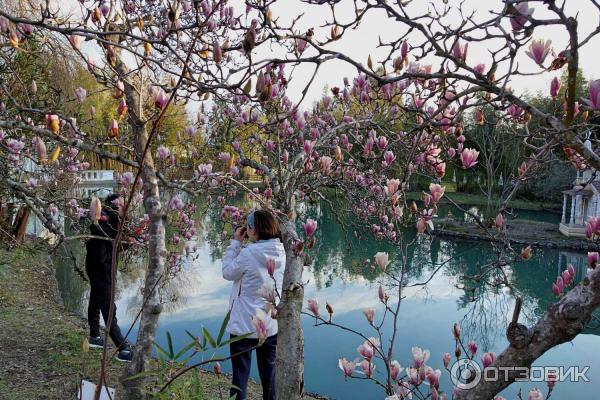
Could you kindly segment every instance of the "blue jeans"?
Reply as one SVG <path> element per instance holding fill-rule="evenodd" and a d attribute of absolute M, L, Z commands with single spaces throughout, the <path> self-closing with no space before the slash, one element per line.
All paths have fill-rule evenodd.
<path fill-rule="evenodd" d="M 231 359 L 233 372 L 232 385 L 235 386 L 230 389 L 230 396 L 235 396 L 235 400 L 246 400 L 247 396 L 247 385 L 251 367 L 252 351 L 250 349 L 258 344 L 258 339 L 246 338 L 230 344 L 230 355 L 239 354 Z M 263 344 L 256 349 L 256 354 L 259 374 L 263 391 L 263 400 L 275 400 L 275 393 L 274 368 L 276 352 L 277 338 L 277 334 L 267 338 Z M 232 339 L 236 335 L 231 335 Z"/>

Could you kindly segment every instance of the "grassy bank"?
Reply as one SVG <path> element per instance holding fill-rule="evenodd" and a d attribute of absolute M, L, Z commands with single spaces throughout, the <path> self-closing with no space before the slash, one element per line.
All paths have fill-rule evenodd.
<path fill-rule="evenodd" d="M 94 350 L 84 353 L 82 349 L 83 340 L 87 335 L 87 323 L 80 317 L 69 312 L 57 302 L 57 289 L 53 268 L 43 247 L 30 244 L 8 251 L 0 248 L 0 400 L 46 399 L 51 400 L 74 398 L 77 383 L 80 376 L 95 382 L 99 372 L 101 351 Z M 200 371 L 193 371 L 176 385 L 184 392 L 186 387 L 196 387 L 195 383 L 201 381 L 202 397 L 197 397 L 198 393 L 186 393 L 190 397 L 180 396 L 176 398 L 221 399 L 220 393 L 227 394 L 229 379 L 225 376 L 217 377 L 213 374 Z M 120 390 L 118 381 L 125 365 L 111 358 L 108 371 L 108 385 L 117 388 L 117 398 Z M 260 399 L 260 385 L 250 384 L 249 400 Z"/>
<path fill-rule="evenodd" d="M 453 192 L 444 194 L 446 195 L 442 199 L 442 204 L 449 203 L 446 197 L 457 203 L 462 205 L 487 206 L 487 197 L 480 195 L 467 193 Z M 525 199 L 513 199 L 507 204 L 511 208 L 526 210 L 532 210 L 537 211 L 541 210 L 554 209 L 559 210 L 562 204 L 527 200 Z M 421 192 L 411 192 L 407 194 L 407 198 L 411 200 L 419 200 L 420 198 Z M 492 199 L 493 203 L 498 199 Z"/>

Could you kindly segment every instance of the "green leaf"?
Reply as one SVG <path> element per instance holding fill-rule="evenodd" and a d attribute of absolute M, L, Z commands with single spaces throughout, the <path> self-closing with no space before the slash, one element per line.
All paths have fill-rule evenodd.
<path fill-rule="evenodd" d="M 203 331 L 204 339 L 208 341 L 211 346 L 216 349 L 218 347 L 217 344 L 210 334 L 208 330 L 204 327 L 202 329 Z"/>
<path fill-rule="evenodd" d="M 124 381 L 134 380 L 140 378 L 146 377 L 154 375 L 158 375 L 161 371 L 150 370 L 148 371 L 143 371 L 141 372 L 128 377 L 124 378 Z"/>
<path fill-rule="evenodd" d="M 218 335 L 217 342 L 220 346 L 224 333 L 225 333 L 225 330 L 230 318 L 231 310 L 229 310 L 226 315 L 224 319 L 220 328 L 219 334 Z"/>
<path fill-rule="evenodd" d="M 157 354 L 158 352 L 160 357 L 161 355 L 167 358 L 170 358 L 169 353 L 158 344 L 157 342 L 153 341 L 153 344 L 157 350 Z"/>
<path fill-rule="evenodd" d="M 166 334 L 167 338 L 167 342 L 169 350 L 169 353 L 170 359 L 174 359 L 174 351 L 172 339 L 170 332 L 167 331 Z"/>
<path fill-rule="evenodd" d="M 191 342 L 178 352 L 174 357 L 175 360 L 177 360 L 188 351 L 193 348 L 195 344 L 195 340 Z"/>
<path fill-rule="evenodd" d="M 251 336 L 252 335 L 251 333 L 247 333 L 247 334 L 236 336 L 220 344 L 220 347 L 223 347 L 236 342 L 240 340 L 245 339 Z"/>

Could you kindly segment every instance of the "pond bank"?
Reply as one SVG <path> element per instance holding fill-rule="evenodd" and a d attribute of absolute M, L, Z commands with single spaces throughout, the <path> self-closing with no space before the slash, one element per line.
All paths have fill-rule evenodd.
<path fill-rule="evenodd" d="M 28 244 L 10 250 L 0 249 L 0 361 L 0 400 L 40 399 L 56 400 L 74 397 L 79 376 L 92 381 L 98 379 L 101 351 L 91 349 L 87 354 L 82 351 L 83 340 L 87 335 L 87 322 L 79 316 L 68 311 L 61 305 L 54 273 L 54 268 L 43 246 Z M 220 399 L 219 388 L 225 393 L 229 384 L 229 377 L 201 371 L 200 375 L 206 399 Z M 108 369 L 108 384 L 120 391 L 118 380 L 126 364 L 111 359 Z M 260 384 L 250 382 L 248 400 L 257 400 L 262 398 Z"/>
<path fill-rule="evenodd" d="M 587 250 L 596 249 L 596 246 L 591 242 L 584 239 L 566 237 L 559 232 L 557 225 L 545 222 L 525 220 L 517 220 L 509 220 L 506 225 L 508 239 L 511 243 L 529 245 L 536 247 L 545 247 L 570 250 Z M 432 233 L 439 236 L 460 238 L 471 240 L 484 240 L 489 241 L 490 237 L 486 235 L 485 230 L 475 224 L 446 218 L 435 220 L 435 228 Z M 495 235 L 494 241 L 501 241 L 500 235 L 493 227 L 489 230 Z"/>
<path fill-rule="evenodd" d="M 551 211 L 560 213 L 562 205 L 558 203 L 534 201 L 525 199 L 511 199 L 508 204 L 508 208 L 512 208 L 521 210 L 540 211 Z M 487 206 L 487 197 L 482 195 L 459 192 L 446 192 L 440 203 L 443 204 L 450 204 L 449 199 L 456 203 L 466 205 L 479 206 L 483 207 Z M 421 192 L 409 192 L 406 197 L 410 200 L 420 200 L 421 196 Z M 493 205 L 497 200 L 493 199 Z"/>

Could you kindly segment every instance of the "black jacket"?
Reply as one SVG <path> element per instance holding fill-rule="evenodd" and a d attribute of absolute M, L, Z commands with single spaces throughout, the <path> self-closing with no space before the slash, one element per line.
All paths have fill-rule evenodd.
<path fill-rule="evenodd" d="M 112 260 L 113 242 L 109 240 L 91 238 L 86 243 L 86 271 L 90 280 L 97 284 L 111 285 L 111 268 Z M 103 236 L 112 239 L 116 237 L 118 231 L 119 217 L 118 213 L 114 210 L 105 206 L 102 211 L 102 216 L 106 217 L 107 221 L 98 221 L 98 224 L 92 224 L 90 227 L 90 234 L 96 236 Z"/>

